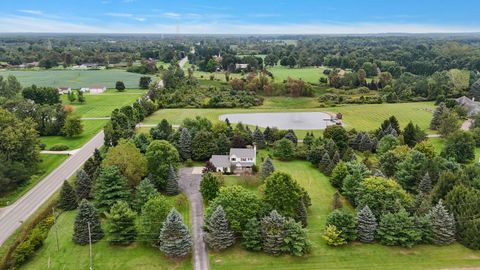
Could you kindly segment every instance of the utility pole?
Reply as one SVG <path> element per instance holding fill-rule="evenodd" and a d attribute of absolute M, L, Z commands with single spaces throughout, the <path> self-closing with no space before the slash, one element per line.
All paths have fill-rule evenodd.
<path fill-rule="evenodd" d="M 56 208 L 52 207 L 52 213 L 54 220 L 55 232 L 56 238 L 56 242 L 57 252 L 59 252 L 59 245 L 58 232 L 57 221 L 55 215 L 55 209 Z"/>
<path fill-rule="evenodd" d="M 89 241 L 89 248 L 90 264 L 90 270 L 93 270 L 92 252 L 92 248 L 91 235 L 90 222 L 87 223 L 88 227 Z"/>

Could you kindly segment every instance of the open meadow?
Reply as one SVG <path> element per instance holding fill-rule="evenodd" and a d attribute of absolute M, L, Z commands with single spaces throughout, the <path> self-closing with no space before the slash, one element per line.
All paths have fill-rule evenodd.
<path fill-rule="evenodd" d="M 73 89 L 79 89 L 82 87 L 89 87 L 93 85 L 101 85 L 110 88 L 114 88 L 116 81 L 123 81 L 127 89 L 128 88 L 138 88 L 140 76 L 141 77 L 146 75 L 128 72 L 124 70 L 112 69 L 107 70 L 50 70 L 28 71 L 14 70 L 0 71 L 0 75 L 5 77 L 11 75 L 15 76 L 23 86 L 29 86 L 33 84 L 46 87 L 70 87 Z"/>

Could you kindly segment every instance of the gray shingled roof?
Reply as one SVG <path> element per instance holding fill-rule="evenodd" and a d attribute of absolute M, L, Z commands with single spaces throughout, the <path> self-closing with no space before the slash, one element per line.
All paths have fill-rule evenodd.
<path fill-rule="evenodd" d="M 230 156 L 234 155 L 237 157 L 242 158 L 255 158 L 256 154 L 256 152 L 254 148 L 231 148 L 230 151 Z"/>
<path fill-rule="evenodd" d="M 210 160 L 214 166 L 218 168 L 221 167 L 221 168 L 230 167 L 229 155 L 212 155 L 211 159 Z"/>
<path fill-rule="evenodd" d="M 473 116 L 479 113 L 480 111 L 480 102 L 476 102 L 465 96 L 459 97 L 461 98 L 456 99 L 457 103 L 463 107 L 467 112 L 467 116 Z"/>

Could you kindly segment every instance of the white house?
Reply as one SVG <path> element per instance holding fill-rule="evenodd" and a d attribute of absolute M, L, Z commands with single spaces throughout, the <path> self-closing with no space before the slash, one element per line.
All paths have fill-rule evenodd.
<path fill-rule="evenodd" d="M 69 87 L 58 87 L 57 89 L 59 94 L 67 94 L 71 92 L 71 88 Z"/>
<path fill-rule="evenodd" d="M 248 68 L 249 64 L 246 64 L 239 63 L 235 64 L 235 69 L 238 70 L 243 70 Z"/>
<path fill-rule="evenodd" d="M 97 85 L 95 86 L 87 87 L 83 87 L 79 90 L 82 92 L 88 92 L 92 94 L 98 94 L 102 93 L 106 91 L 106 87 L 105 86 L 101 86 Z"/>
<path fill-rule="evenodd" d="M 212 155 L 210 161 L 216 168 L 216 172 L 225 172 L 244 171 L 251 170 L 252 166 L 256 164 L 256 145 L 252 148 L 231 148 L 229 155 Z"/>

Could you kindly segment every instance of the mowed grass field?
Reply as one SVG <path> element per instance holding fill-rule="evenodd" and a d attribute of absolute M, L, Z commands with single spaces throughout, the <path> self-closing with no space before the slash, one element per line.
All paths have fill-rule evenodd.
<path fill-rule="evenodd" d="M 331 210 L 331 201 L 335 190 L 330 184 L 327 178 L 309 163 L 304 161 L 282 162 L 275 160 L 274 165 L 277 171 L 282 171 L 291 174 L 309 193 L 312 200 L 312 205 L 309 210 L 308 223 L 309 238 L 312 243 L 312 253 L 304 257 L 283 256 L 275 257 L 259 252 L 249 252 L 245 250 L 238 244 L 224 252 L 217 252 L 209 251 L 211 269 L 219 270 L 242 269 L 397 269 L 401 270 L 412 269 L 459 269 L 459 267 L 480 267 L 480 252 L 470 250 L 458 244 L 442 247 L 430 245 L 421 245 L 410 249 L 384 246 L 377 244 L 365 244 L 355 243 L 342 247 L 328 247 L 322 237 L 326 217 Z M 228 177 L 226 183 L 230 184 L 234 180 Z"/>
<path fill-rule="evenodd" d="M 93 85 L 102 85 L 108 88 L 114 88 L 116 81 L 124 81 L 126 88 L 138 88 L 140 77 L 145 76 L 141 74 L 126 72 L 125 70 L 113 69 L 108 70 L 51 70 L 29 71 L 0 71 L 0 76 L 7 76 L 12 75 L 16 77 L 23 86 L 29 86 L 35 83 L 37 86 L 54 87 L 68 86 L 74 89 L 78 89 L 82 87 L 89 87 Z"/>
<path fill-rule="evenodd" d="M 69 105 L 73 106 L 74 110 L 73 112 L 83 118 L 95 118 L 110 117 L 111 112 L 115 109 L 123 106 L 130 105 L 145 93 L 145 90 L 132 89 L 124 92 L 119 92 L 115 90 L 108 90 L 101 94 L 85 94 L 86 101 L 83 105 L 77 102 L 71 103 L 67 100 L 67 95 L 62 95 L 61 97 L 63 105 Z M 72 150 L 80 147 L 89 140 L 104 127 L 108 120 L 102 119 L 96 120 L 82 120 L 84 130 L 82 134 L 71 138 L 60 136 L 41 136 L 41 142 L 46 144 L 47 151 L 53 144 L 63 144 L 68 145 Z"/>
<path fill-rule="evenodd" d="M 431 111 L 434 107 L 433 102 L 404 103 L 390 104 L 347 105 L 327 108 L 319 108 L 315 99 L 309 98 L 298 98 L 276 97 L 265 99 L 264 105 L 248 109 L 188 109 L 166 109 L 158 111 L 144 121 L 145 124 L 158 124 L 162 119 L 166 119 L 173 124 L 181 124 L 183 120 L 188 117 L 202 116 L 214 122 L 219 121 L 219 117 L 223 114 L 240 113 L 281 112 L 297 112 L 312 111 L 331 112 L 335 113 L 339 112 L 343 114 L 343 120 L 346 128 L 349 129 L 355 128 L 359 131 L 368 131 L 377 129 L 384 120 L 393 115 L 397 118 L 402 128 L 411 121 L 427 131 L 432 115 Z M 297 134 L 302 139 L 307 130 L 302 131 L 298 131 Z M 320 131 L 315 131 L 315 133 L 320 133 Z"/>
<path fill-rule="evenodd" d="M 147 270 L 160 269 L 164 270 L 171 269 L 193 269 L 191 255 L 181 260 L 175 259 L 170 259 L 164 256 L 158 248 L 152 247 L 142 242 L 136 242 L 128 246 L 111 246 L 104 237 L 102 240 L 92 245 L 93 257 L 93 269 L 112 270 Z M 62 213 L 58 219 L 57 224 L 58 231 L 53 227 L 44 243 L 43 247 L 38 251 L 31 261 L 19 269 L 46 269 L 61 270 L 65 269 L 74 270 L 89 269 L 89 245 L 82 246 L 75 244 L 72 240 L 73 230 L 73 226 L 77 210 Z M 176 208 L 182 215 L 185 223 L 190 224 L 189 213 L 189 204 L 187 200 L 185 206 Z M 169 197 L 174 206 L 177 197 Z M 57 236 L 58 235 L 59 249 L 57 252 Z"/>
<path fill-rule="evenodd" d="M 282 82 L 290 77 L 296 79 L 301 79 L 309 83 L 318 84 L 321 77 L 327 78 L 328 77 L 322 73 L 327 67 L 313 67 L 295 68 L 291 68 L 285 67 L 278 65 L 274 66 L 267 69 L 274 75 L 274 80 L 278 82 Z"/>
<path fill-rule="evenodd" d="M 28 182 L 14 190 L 14 191 L 9 193 L 0 195 L 0 207 L 9 205 L 15 201 L 23 195 L 57 167 L 64 161 L 69 157 L 66 155 L 57 155 L 41 154 L 40 157 L 42 161 L 39 166 L 39 170 L 37 174 L 31 177 L 31 178 Z"/>

